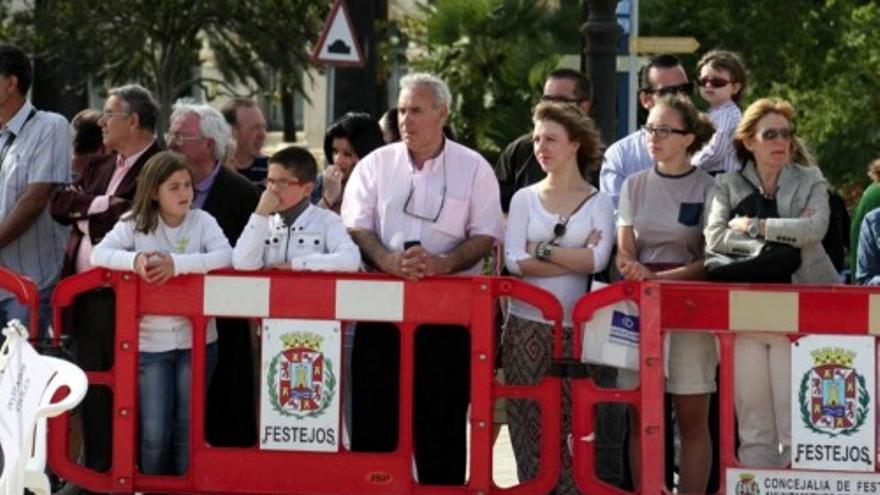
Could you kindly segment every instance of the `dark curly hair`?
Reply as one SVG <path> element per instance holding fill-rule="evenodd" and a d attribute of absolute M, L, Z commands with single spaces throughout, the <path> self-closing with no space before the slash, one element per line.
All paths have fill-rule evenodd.
<path fill-rule="evenodd" d="M 377 120 L 368 114 L 356 112 L 349 112 L 341 117 L 329 127 L 325 135 L 323 146 L 328 165 L 333 163 L 333 153 L 332 146 L 334 138 L 345 138 L 349 140 L 359 160 L 374 150 L 384 145 L 382 133 Z"/>

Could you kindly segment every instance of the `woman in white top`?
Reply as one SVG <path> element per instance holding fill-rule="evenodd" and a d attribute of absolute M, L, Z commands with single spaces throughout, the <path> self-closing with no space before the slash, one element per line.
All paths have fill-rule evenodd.
<path fill-rule="evenodd" d="M 162 284 L 174 276 L 189 273 L 203 273 L 231 265 L 232 248 L 214 218 L 202 210 L 190 210 L 194 194 L 191 175 L 181 156 L 171 152 L 159 152 L 148 161 L 141 172 L 131 211 L 125 215 L 92 251 L 91 260 L 92 265 L 118 270 L 136 271 L 146 282 Z M 141 318 L 139 330 L 139 415 L 141 471 L 146 474 L 183 474 L 188 466 L 189 411 L 192 328 L 190 320 L 181 316 L 148 315 Z M 213 318 L 207 328 L 207 383 L 217 359 L 216 327 Z"/>
<path fill-rule="evenodd" d="M 586 291 L 590 275 L 604 270 L 609 260 L 614 241 L 613 202 L 586 180 L 588 171 L 601 163 L 600 139 L 593 122 L 572 106 L 541 102 L 534 111 L 534 153 L 547 177 L 538 183 L 518 191 L 511 200 L 505 239 L 505 260 L 509 272 L 553 293 L 564 306 L 563 352 L 570 354 L 572 347 L 571 311 L 575 303 Z M 543 319 L 537 309 L 516 301 L 511 301 L 503 344 L 502 360 L 506 383 L 519 385 L 536 384 L 547 373 L 552 357 L 553 325 Z M 520 481 L 535 477 L 539 462 L 539 443 L 534 438 L 534 432 L 539 431 L 540 411 L 535 403 L 523 400 L 507 400 L 508 418 Z M 576 493 L 569 452 L 565 439 L 560 447 L 564 467 L 556 489 L 557 494 Z M 571 426 L 570 389 L 565 388 L 563 405 L 563 438 L 567 439 Z"/>
<path fill-rule="evenodd" d="M 713 187 L 713 178 L 690 164 L 688 157 L 703 147 L 714 133 L 713 126 L 705 115 L 699 113 L 688 98 L 680 96 L 670 96 L 655 101 L 644 127 L 647 149 L 656 166 L 626 178 L 621 193 L 618 214 L 618 243 L 617 266 L 623 277 L 629 280 L 698 280 L 703 278 L 703 263 L 705 206 Z M 711 439 L 708 424 L 710 396 L 715 390 L 715 372 L 717 361 L 714 335 L 706 333 L 675 332 L 668 335 L 668 373 L 666 379 L 666 391 L 671 395 L 681 440 L 680 473 L 678 489 L 680 493 L 705 493 L 712 459 Z M 630 461 L 635 485 L 639 484 L 639 414 L 630 414 Z M 631 374 L 620 372 L 623 383 Z"/>

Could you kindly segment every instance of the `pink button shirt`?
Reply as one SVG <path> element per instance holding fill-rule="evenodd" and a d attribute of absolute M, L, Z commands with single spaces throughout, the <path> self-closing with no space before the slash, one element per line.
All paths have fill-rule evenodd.
<path fill-rule="evenodd" d="M 92 215 L 102 213 L 108 210 L 110 205 L 110 197 L 115 193 L 125 176 L 135 163 L 141 156 L 153 143 L 151 142 L 148 146 L 129 157 L 124 157 L 120 154 L 117 155 L 116 167 L 104 195 L 95 197 L 89 207 L 87 214 Z M 89 234 L 89 223 L 87 219 L 77 221 L 76 226 L 84 235 L 78 247 L 75 266 L 78 273 L 86 271 L 92 268 L 90 257 L 93 246 Z"/>
<path fill-rule="evenodd" d="M 503 237 L 503 218 L 500 204 L 498 183 L 490 166 L 480 154 L 459 144 L 447 139 L 441 154 L 425 163 L 421 170 L 416 170 L 404 142 L 394 143 L 378 149 L 359 161 L 346 185 L 341 211 L 345 226 L 375 232 L 386 248 L 392 251 L 402 251 L 406 241 L 419 241 L 428 252 L 435 254 L 448 253 L 472 235 L 488 235 L 500 242 Z M 461 274 L 478 274 L 481 267 L 479 263 Z M 407 211 L 422 218 L 405 213 L 404 208 L 411 194 Z"/>

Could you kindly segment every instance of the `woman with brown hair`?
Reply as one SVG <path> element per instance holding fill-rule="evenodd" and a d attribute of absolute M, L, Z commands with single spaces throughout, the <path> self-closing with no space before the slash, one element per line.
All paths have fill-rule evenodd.
<path fill-rule="evenodd" d="M 730 255 L 740 252 L 761 252 L 768 245 L 795 254 L 793 262 L 780 258 L 774 265 L 791 264 L 791 272 L 749 273 L 737 281 L 792 283 L 834 283 L 838 280 L 836 270 L 820 243 L 827 230 L 829 218 L 828 183 L 795 136 L 794 117 L 795 111 L 791 104 L 783 100 L 764 98 L 753 103 L 746 111 L 735 133 L 734 144 L 744 169 L 719 176 L 705 231 L 707 258 L 714 253 Z M 740 442 L 738 454 L 741 464 L 758 467 L 783 467 L 788 464 L 790 455 L 790 344 L 785 335 L 748 333 L 737 337 L 735 344 L 735 402 Z"/>
<path fill-rule="evenodd" d="M 617 238 L 618 244 L 617 267 L 626 280 L 699 280 L 703 278 L 703 227 L 705 222 L 704 207 L 713 185 L 711 176 L 690 164 L 690 157 L 704 146 L 715 132 L 707 116 L 698 112 L 690 100 L 682 96 L 668 96 L 656 100 L 644 127 L 648 151 L 655 163 L 654 167 L 628 177 L 622 188 L 619 205 Z M 679 493 L 705 493 L 712 459 L 711 439 L 708 424 L 710 397 L 715 390 L 716 349 L 714 337 L 710 334 L 678 332 L 668 334 L 668 373 L 666 379 L 666 391 L 671 395 L 681 441 L 680 478 L 678 489 Z M 635 484 L 639 484 L 640 431 L 638 414 L 631 410 L 630 419 L 629 453 Z M 635 377 L 622 369 L 619 373 L 621 386 L 634 385 Z"/>
<path fill-rule="evenodd" d="M 539 182 L 516 192 L 511 201 L 504 245 L 506 266 L 511 273 L 554 294 L 562 302 L 565 318 L 563 325 L 563 352 L 570 355 L 572 348 L 572 323 L 570 317 L 573 306 L 586 290 L 591 274 L 602 271 L 608 263 L 613 245 L 613 202 L 586 180 L 589 171 L 600 163 L 600 139 L 593 122 L 572 106 L 541 102 L 534 111 L 533 149 L 537 160 L 547 175 Z M 510 304 L 502 351 L 502 363 L 506 383 L 512 385 L 537 384 L 550 368 L 553 344 L 553 324 L 542 318 L 539 310 L 513 299 Z M 510 399 L 507 403 L 508 420 L 520 481 L 532 479 L 538 471 L 540 442 L 535 441 L 534 434 L 540 430 L 540 409 L 531 401 Z M 570 388 L 563 389 L 563 441 L 560 447 L 563 467 L 555 494 L 577 493 L 571 467 L 571 455 L 566 443 L 571 427 Z"/>

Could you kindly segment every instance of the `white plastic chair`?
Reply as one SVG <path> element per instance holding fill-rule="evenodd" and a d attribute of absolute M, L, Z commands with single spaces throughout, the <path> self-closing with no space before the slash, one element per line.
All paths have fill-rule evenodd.
<path fill-rule="evenodd" d="M 7 339 L 0 353 L 0 397 L 16 397 L 17 401 L 0 402 L 0 438 L 5 458 L 0 483 L 0 494 L 19 495 L 26 488 L 38 495 L 50 495 L 50 483 L 45 473 L 46 457 L 46 426 L 47 418 L 56 416 L 76 406 L 84 397 L 87 389 L 87 379 L 85 373 L 73 364 L 63 360 L 37 354 L 27 341 L 28 331 L 17 320 L 13 320 L 3 332 Z M 51 402 L 55 394 L 62 386 L 69 389 L 68 394 L 58 402 Z"/>

